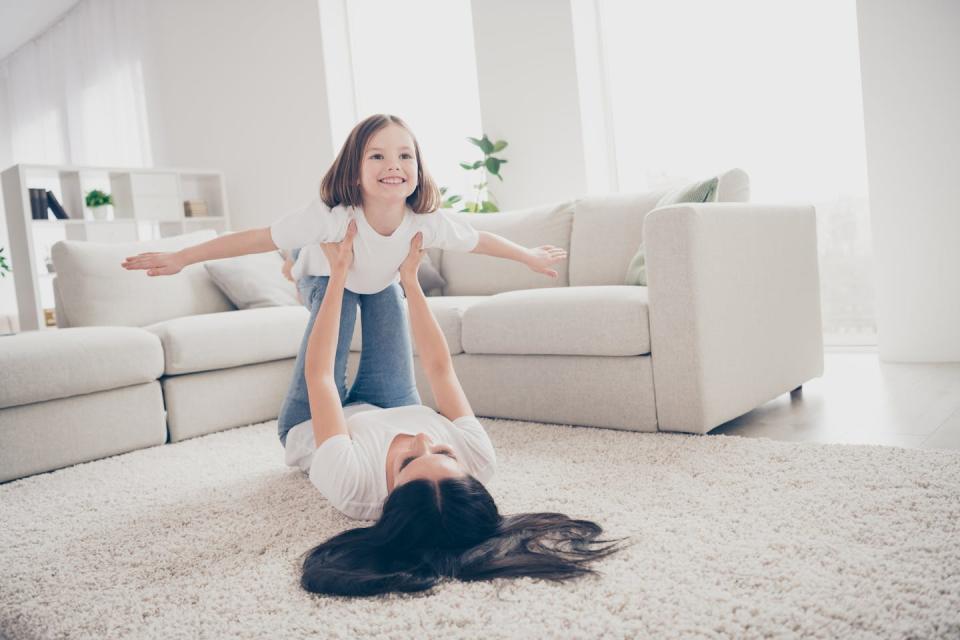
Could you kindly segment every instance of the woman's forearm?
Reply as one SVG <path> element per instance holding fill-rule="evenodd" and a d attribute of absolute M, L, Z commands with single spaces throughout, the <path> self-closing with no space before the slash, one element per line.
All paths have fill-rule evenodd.
<path fill-rule="evenodd" d="M 401 282 L 407 299 L 411 329 L 421 364 L 425 369 L 440 369 L 450 365 L 452 361 L 447 343 L 441 330 L 427 303 L 426 298 L 416 278 L 411 281 L 404 280 Z"/>
<path fill-rule="evenodd" d="M 308 342 L 304 361 L 305 377 L 318 377 L 326 375 L 333 376 L 336 353 L 339 337 L 340 320 L 346 277 L 346 272 L 341 272 L 330 275 Z"/>
<path fill-rule="evenodd" d="M 478 243 L 471 253 L 475 253 L 514 260 L 526 264 L 529 257 L 529 250 L 524 247 L 495 234 L 480 230 Z"/>
<path fill-rule="evenodd" d="M 176 252 L 177 257 L 184 266 L 204 261 L 276 250 L 277 248 L 273 241 L 269 227 L 265 227 L 224 235 L 214 239 Z"/>

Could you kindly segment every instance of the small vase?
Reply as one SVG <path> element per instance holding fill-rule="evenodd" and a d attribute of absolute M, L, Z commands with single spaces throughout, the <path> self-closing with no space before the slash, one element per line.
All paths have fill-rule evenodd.
<path fill-rule="evenodd" d="M 111 218 L 110 214 L 112 209 L 111 205 L 102 205 L 95 207 L 90 207 L 91 213 L 94 220 L 101 220 L 99 221 L 108 220 Z"/>

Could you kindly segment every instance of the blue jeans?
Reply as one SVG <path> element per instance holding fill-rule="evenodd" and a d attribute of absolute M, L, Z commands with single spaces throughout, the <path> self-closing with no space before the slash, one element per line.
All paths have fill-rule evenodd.
<path fill-rule="evenodd" d="M 334 374 L 342 406 L 362 402 L 385 408 L 421 404 L 414 378 L 411 346 L 401 287 L 396 282 L 376 294 L 360 294 L 344 290 Z M 309 321 L 297 356 L 293 378 L 278 419 L 278 431 L 281 442 L 285 444 L 286 434 L 294 426 L 311 418 L 304 368 L 306 347 L 329 280 L 328 276 L 306 276 L 297 281 L 304 305 L 310 309 Z M 346 365 L 355 324 L 358 305 L 362 316 L 362 348 L 359 367 L 356 378 L 348 392 L 346 385 Z"/>

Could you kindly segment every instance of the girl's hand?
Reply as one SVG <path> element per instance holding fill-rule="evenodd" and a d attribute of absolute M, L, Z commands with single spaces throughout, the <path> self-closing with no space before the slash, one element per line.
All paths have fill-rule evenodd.
<path fill-rule="evenodd" d="M 399 267 L 399 271 L 401 282 L 412 282 L 417 281 L 417 275 L 424 251 L 422 248 L 422 233 L 418 232 L 411 240 L 410 249 L 406 257 Z"/>
<path fill-rule="evenodd" d="M 124 268 L 130 270 L 147 270 L 147 276 L 172 275 L 180 272 L 185 265 L 175 252 L 148 252 L 125 258 L 121 265 Z"/>
<path fill-rule="evenodd" d="M 330 265 L 332 273 L 344 273 L 349 269 L 352 264 L 354 256 L 353 249 L 353 241 L 357 231 L 357 226 L 355 221 L 351 220 L 348 226 L 346 234 L 341 242 L 335 243 L 321 243 L 321 247 Z"/>
<path fill-rule="evenodd" d="M 550 245 L 544 245 L 533 249 L 527 249 L 527 257 L 524 262 L 532 271 L 546 275 L 552 278 L 558 278 L 558 272 L 549 267 L 567 258 L 567 250 Z"/>

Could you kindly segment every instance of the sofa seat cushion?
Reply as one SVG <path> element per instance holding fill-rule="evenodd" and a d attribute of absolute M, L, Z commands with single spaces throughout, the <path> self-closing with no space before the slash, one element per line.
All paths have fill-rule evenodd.
<path fill-rule="evenodd" d="M 498 294 L 468 307 L 463 316 L 462 341 L 464 352 L 474 354 L 632 356 L 650 353 L 647 288 L 618 285 L 605 286 L 570 287 L 516 291 Z"/>
<path fill-rule="evenodd" d="M 152 334 L 139 328 L 129 327 L 84 327 L 53 330 L 32 331 L 0 338 L 0 408 L 22 405 L 125 387 L 157 380 L 163 373 L 163 353 L 160 341 Z"/>
<path fill-rule="evenodd" d="M 171 319 L 144 327 L 162 340 L 166 376 L 227 368 L 296 357 L 309 319 L 309 312 L 302 306 L 283 306 L 197 315 Z"/>
<path fill-rule="evenodd" d="M 461 334 L 462 317 L 466 309 L 477 303 L 487 299 L 487 296 L 440 296 L 427 298 L 427 302 L 445 337 L 452 356 L 463 353 Z M 362 350 L 362 319 L 358 313 L 358 318 L 351 344 L 351 351 L 358 352 Z M 416 345 L 413 344 L 414 353 L 417 353 Z"/>

